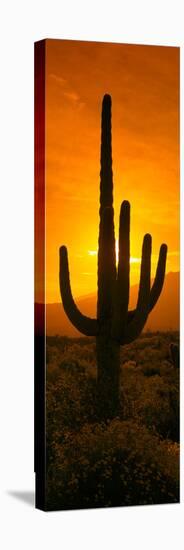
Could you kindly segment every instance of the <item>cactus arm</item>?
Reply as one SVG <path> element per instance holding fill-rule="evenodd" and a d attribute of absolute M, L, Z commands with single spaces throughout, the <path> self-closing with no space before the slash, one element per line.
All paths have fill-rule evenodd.
<path fill-rule="evenodd" d="M 150 296 L 149 312 L 150 311 L 151 311 L 157 302 L 158 299 L 161 293 L 163 287 L 165 275 L 166 262 L 167 254 L 167 246 L 166 244 L 162 244 L 160 248 L 159 258 L 156 273 L 155 279 L 151 289 Z"/>
<path fill-rule="evenodd" d="M 148 316 L 149 312 L 150 291 L 151 269 L 151 236 L 148 234 L 146 234 L 143 241 L 142 253 L 141 270 L 139 291 L 137 305 L 134 316 L 131 322 L 127 326 L 124 332 L 121 344 L 126 344 L 131 342 L 138 337 L 144 326 Z"/>
<path fill-rule="evenodd" d="M 98 329 L 98 324 L 96 319 L 89 318 L 81 313 L 74 302 L 71 290 L 70 281 L 69 271 L 67 250 L 65 246 L 60 247 L 60 274 L 59 278 L 60 282 L 60 291 L 64 309 L 69 319 L 75 327 L 78 330 L 82 333 L 87 336 L 93 336 L 97 335 Z"/>
<path fill-rule="evenodd" d="M 162 244 L 160 248 L 158 264 L 157 265 L 156 275 L 150 292 L 149 313 L 150 313 L 156 304 L 161 294 L 164 282 L 167 254 L 167 246 L 166 244 Z M 128 323 L 130 323 L 134 317 L 136 312 L 136 309 L 128 311 Z"/>
<path fill-rule="evenodd" d="M 120 214 L 119 235 L 119 247 L 118 270 L 117 276 L 116 287 L 115 306 L 114 311 L 112 329 L 112 336 L 119 340 L 123 334 L 125 323 L 127 319 L 128 307 L 129 300 L 130 280 L 130 205 L 128 201 L 123 201 L 121 208 Z"/>
<path fill-rule="evenodd" d="M 111 129 L 111 97 L 106 94 L 103 99 L 102 110 L 101 139 L 101 159 L 100 182 L 100 213 L 99 235 L 98 258 L 98 289 L 97 312 L 97 317 L 99 321 L 110 318 L 112 313 L 113 299 L 113 292 L 116 276 L 115 247 L 114 221 L 113 202 L 113 186 L 112 163 Z"/>
<path fill-rule="evenodd" d="M 120 214 L 119 237 L 119 252 L 118 271 L 117 282 L 119 302 L 121 310 L 121 319 L 124 321 L 127 315 L 129 299 L 130 281 L 129 276 L 130 278 L 130 205 L 128 201 L 123 201 L 121 208 Z"/>

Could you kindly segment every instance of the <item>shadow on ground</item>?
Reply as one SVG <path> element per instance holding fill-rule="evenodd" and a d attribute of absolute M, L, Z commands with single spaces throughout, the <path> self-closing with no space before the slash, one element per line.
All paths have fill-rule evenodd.
<path fill-rule="evenodd" d="M 8 491 L 7 494 L 12 497 L 16 499 L 20 500 L 25 503 L 29 505 L 30 506 L 34 507 L 35 503 L 35 495 L 33 491 Z"/>

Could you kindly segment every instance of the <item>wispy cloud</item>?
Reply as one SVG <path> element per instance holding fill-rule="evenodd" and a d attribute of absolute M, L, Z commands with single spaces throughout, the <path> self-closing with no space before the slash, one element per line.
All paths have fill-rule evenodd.
<path fill-rule="evenodd" d="M 62 78 L 62 77 L 57 75 L 53 73 L 50 73 L 49 76 L 52 80 L 56 81 L 58 84 L 63 86 L 64 85 L 67 83 L 66 79 Z"/>
<path fill-rule="evenodd" d="M 80 99 L 79 95 L 75 92 L 73 91 L 69 91 L 71 92 L 64 92 L 64 95 L 65 97 L 73 102 L 78 102 Z"/>
<path fill-rule="evenodd" d="M 49 77 L 57 83 L 61 88 L 62 92 L 64 96 L 69 102 L 78 107 L 79 111 L 80 110 L 84 107 L 85 103 L 82 101 L 80 96 L 70 85 L 68 81 L 64 78 L 53 73 L 51 73 L 50 72 Z"/>

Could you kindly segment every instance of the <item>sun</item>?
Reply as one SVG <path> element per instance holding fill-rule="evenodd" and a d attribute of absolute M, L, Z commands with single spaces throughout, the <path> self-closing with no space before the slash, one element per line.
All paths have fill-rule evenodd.
<path fill-rule="evenodd" d="M 118 265 L 119 253 L 119 242 L 117 238 L 115 241 L 115 251 L 116 261 L 116 265 Z M 130 264 L 139 264 L 141 263 L 141 259 L 137 257 L 134 257 L 130 256 Z M 88 250 L 88 255 L 91 256 L 97 256 L 97 250 Z"/>
<path fill-rule="evenodd" d="M 116 261 L 116 265 L 118 264 L 119 254 L 119 244 L 118 239 L 116 239 L 115 244 L 115 249 Z M 130 264 L 139 264 L 141 261 L 141 259 L 137 257 L 134 257 L 130 256 Z"/>

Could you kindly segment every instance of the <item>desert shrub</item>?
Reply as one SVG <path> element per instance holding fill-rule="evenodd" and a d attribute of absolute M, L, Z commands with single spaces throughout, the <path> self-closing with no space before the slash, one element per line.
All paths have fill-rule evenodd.
<path fill-rule="evenodd" d="M 179 496 L 178 459 L 178 446 L 168 441 L 161 441 L 157 435 L 152 436 L 146 428 L 132 422 L 123 422 L 116 419 L 108 424 L 84 425 L 78 433 L 68 433 L 68 437 L 63 444 L 55 443 L 55 457 L 51 467 L 48 471 L 48 478 L 47 505 L 48 509 L 94 507 L 178 502 Z"/>
<path fill-rule="evenodd" d="M 133 368 L 127 363 L 125 367 L 121 371 L 121 380 L 120 403 L 120 417 L 125 420 L 127 420 L 135 417 L 137 408 L 137 403 L 141 398 L 143 392 L 144 384 L 144 376 L 141 369 L 138 367 Z"/>
<path fill-rule="evenodd" d="M 176 502 L 178 498 L 178 454 L 179 428 L 179 372 L 174 369 L 170 360 L 169 344 L 178 341 L 178 334 L 172 333 L 147 334 L 121 350 L 121 383 L 119 419 L 103 424 L 98 421 L 97 408 L 95 341 L 91 338 L 72 339 L 68 338 L 50 337 L 47 342 L 48 355 L 47 374 L 47 423 L 48 509 L 100 506 Z"/>
<path fill-rule="evenodd" d="M 96 381 L 85 374 L 80 372 L 76 373 L 69 370 L 65 372 L 57 368 L 57 378 L 55 379 L 48 380 L 47 385 L 46 407 L 47 419 L 47 433 L 51 442 L 57 438 L 56 433 L 62 439 L 64 433 L 68 430 L 77 430 L 87 421 L 96 421 Z"/>
<path fill-rule="evenodd" d="M 60 353 L 59 360 L 59 364 L 61 368 L 73 367 L 85 369 L 89 366 L 93 366 L 96 367 L 96 363 L 95 348 L 94 344 L 89 345 L 86 344 L 82 346 L 76 343 L 71 344 L 73 345 L 69 345 Z"/>
<path fill-rule="evenodd" d="M 144 424 L 149 428 L 157 431 L 162 437 L 171 439 L 174 441 L 179 441 L 179 392 L 177 382 L 170 384 L 162 377 L 155 375 L 154 377 L 148 378 L 144 385 L 144 391 L 140 392 L 139 397 L 136 402 L 136 409 L 135 416 Z"/>
<path fill-rule="evenodd" d="M 171 440 L 179 442 L 179 376 L 171 365 L 164 362 L 158 366 L 153 364 L 133 367 L 127 362 L 121 370 L 121 417 L 125 420 L 135 418 L 152 431 L 155 430 L 163 437 L 173 439 Z"/>
<path fill-rule="evenodd" d="M 51 348 L 55 347 L 53 348 L 60 350 L 61 353 L 63 351 L 68 347 L 70 340 L 67 336 L 63 336 L 61 337 L 57 335 L 55 336 L 47 336 L 46 340 L 47 346 L 49 346 Z"/>
<path fill-rule="evenodd" d="M 85 422 L 94 422 L 97 420 L 96 413 L 97 406 L 96 401 L 96 379 L 87 377 L 84 373 L 73 374 L 70 371 L 64 372 L 57 368 L 57 376 L 52 372 L 47 382 L 46 403 L 46 420 L 47 432 L 46 437 L 47 463 L 50 468 L 55 460 L 55 449 L 58 444 L 62 444 L 68 439 L 72 446 L 72 438 L 69 437 L 70 432 L 77 432 Z"/>
<path fill-rule="evenodd" d="M 159 375 L 160 377 L 160 368 L 159 364 L 157 365 L 156 365 L 153 363 L 143 364 L 142 370 L 144 374 L 144 376 L 152 376 Z"/>
<path fill-rule="evenodd" d="M 121 369 L 122 367 L 127 369 L 131 370 L 135 371 L 134 370 L 136 367 L 136 361 L 130 360 L 126 361 L 122 366 L 121 364 Z"/>

